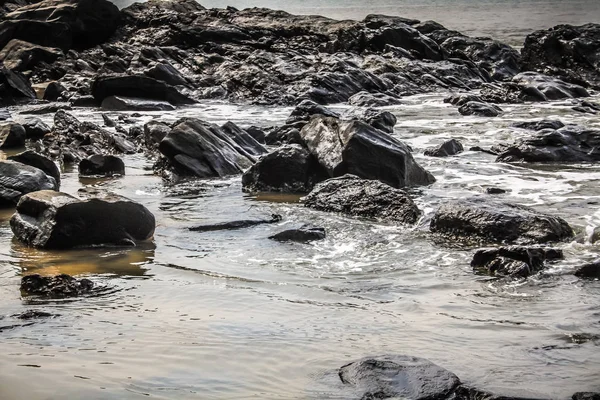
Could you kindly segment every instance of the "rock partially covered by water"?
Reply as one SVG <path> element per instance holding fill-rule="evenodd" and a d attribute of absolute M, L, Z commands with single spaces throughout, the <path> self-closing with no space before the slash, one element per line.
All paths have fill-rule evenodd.
<path fill-rule="evenodd" d="M 60 174 L 60 170 L 54 162 L 48 158 L 31 150 L 26 151 L 7 158 L 10 160 L 17 161 L 17 162 L 37 168 L 41 170 L 47 175 L 55 179 L 56 184 L 55 188 L 58 190 L 61 180 Z"/>
<path fill-rule="evenodd" d="M 446 141 L 437 147 L 427 148 L 424 153 L 426 156 L 439 157 L 446 157 L 458 154 L 464 151 L 462 144 L 458 140 L 454 139 L 449 139 L 451 140 Z"/>
<path fill-rule="evenodd" d="M 572 400 L 600 400 L 600 392 L 578 392 L 574 394 L 573 393 Z"/>
<path fill-rule="evenodd" d="M 0 149 L 5 149 L 9 148 L 22 147 L 25 145 L 26 136 L 26 132 L 23 126 L 17 123 L 9 123 L 4 125 L 0 126 Z"/>
<path fill-rule="evenodd" d="M 556 100 L 569 98 L 590 97 L 588 91 L 583 87 L 579 85 L 565 82 L 557 78 L 533 72 L 524 72 L 515 76 L 512 81 L 517 85 L 527 100 L 542 101 Z"/>
<path fill-rule="evenodd" d="M 20 290 L 26 295 L 34 295 L 49 298 L 57 298 L 76 297 L 88 293 L 93 289 L 94 285 L 92 281 L 88 279 L 76 279 L 71 276 L 66 274 L 62 274 L 50 277 L 35 274 L 22 277 L 21 281 Z"/>
<path fill-rule="evenodd" d="M 581 126 L 569 125 L 556 129 L 548 128 L 537 131 L 533 137 L 521 139 L 510 145 L 504 144 L 495 147 L 498 154 L 497 161 L 502 162 L 591 162 L 600 160 L 600 130 L 590 129 Z M 549 124 L 539 123 L 531 126 L 535 129 Z"/>
<path fill-rule="evenodd" d="M 527 36 L 522 51 L 522 61 L 525 68 L 532 70 L 543 72 L 547 71 L 554 75 L 573 81 L 586 81 L 595 86 L 600 85 L 600 74 L 598 74 L 600 55 L 600 24 L 588 24 L 580 26 L 559 25 L 549 29 L 536 31 Z"/>
<path fill-rule="evenodd" d="M 0 207 L 10 207 L 16 205 L 23 195 L 41 190 L 58 190 L 58 185 L 54 178 L 53 178 L 40 169 L 14 161 L 0 161 Z"/>
<path fill-rule="evenodd" d="M 304 226 L 297 229 L 291 229 L 280 232 L 274 235 L 269 237 L 270 239 L 282 242 L 297 242 L 304 243 L 316 240 L 320 240 L 325 239 L 326 235 L 325 229 L 320 227 L 314 227 Z"/>
<path fill-rule="evenodd" d="M 461 383 L 458 377 L 452 373 L 426 359 L 402 355 L 383 355 L 385 356 L 367 357 L 341 367 L 339 373 L 341 381 L 346 385 L 352 386 L 355 392 L 355 398 L 365 399 L 376 399 L 399 398 L 417 400 L 445 399 L 450 397 Z"/>
<path fill-rule="evenodd" d="M 186 105 L 195 103 L 195 101 L 180 93 L 176 88 L 161 81 L 146 76 L 138 75 L 110 75 L 106 76 L 99 76 L 93 81 L 91 89 L 92 94 L 98 102 L 102 102 L 106 99 L 112 96 L 121 96 L 125 98 L 153 99 L 154 100 L 164 101 L 176 106 L 179 105 Z"/>
<path fill-rule="evenodd" d="M 577 268 L 574 274 L 581 278 L 596 279 L 600 279 L 600 259 L 595 261 L 587 264 Z"/>
<path fill-rule="evenodd" d="M 16 238 L 30 246 L 44 248 L 67 248 L 98 245 L 131 245 L 151 238 L 155 228 L 155 218 L 146 207 L 124 197 L 108 192 L 82 192 L 82 199 L 63 193 L 45 190 L 28 194 L 19 201 L 16 212 L 10 220 L 11 228 Z"/>
<path fill-rule="evenodd" d="M 104 110 L 123 111 L 172 111 L 176 109 L 176 107 L 170 103 L 166 101 L 148 99 L 118 96 L 109 96 L 102 101 L 101 106 Z"/>
<path fill-rule="evenodd" d="M 317 185 L 303 200 L 305 206 L 322 211 L 333 212 L 373 219 L 387 220 L 407 224 L 414 224 L 419 218 L 421 213 L 410 197 L 404 191 L 394 188 L 377 180 L 367 180 L 351 175 L 345 175 L 340 177 L 329 179 Z"/>
<path fill-rule="evenodd" d="M 303 100 L 295 107 L 286 121 L 286 124 L 290 125 L 294 125 L 298 123 L 302 123 L 304 124 L 308 123 L 313 115 L 320 115 L 337 118 L 341 118 L 339 114 L 327 108 L 322 105 L 318 104 L 311 100 Z"/>
<path fill-rule="evenodd" d="M 562 218 L 539 212 L 527 207 L 499 201 L 484 197 L 473 197 L 468 199 L 448 201 L 439 207 L 431 221 L 429 229 L 433 232 L 451 236 L 466 240 L 526 244 L 554 242 L 572 238 L 574 234 L 570 226 Z"/>
<path fill-rule="evenodd" d="M 318 161 L 330 177 L 335 177 L 350 174 L 366 179 L 376 179 L 396 188 L 408 186 L 425 185 L 433 183 L 436 179 L 415 161 L 406 145 L 388 134 L 364 122 L 356 120 L 346 121 L 329 117 L 315 116 L 310 122 L 303 127 L 300 133 L 301 137 L 309 151 Z"/>
<path fill-rule="evenodd" d="M 123 160 L 115 156 L 107 155 L 92 155 L 94 156 L 81 160 L 78 167 L 80 176 L 100 176 L 109 177 L 117 175 L 121 176 L 125 175 L 125 166 Z"/>
<path fill-rule="evenodd" d="M 318 162 L 307 150 L 297 145 L 285 145 L 264 156 L 255 164 L 242 176 L 243 190 L 250 192 L 274 192 L 297 193 L 308 193 L 314 186 L 318 182 L 326 178 L 325 174 Z"/>
<path fill-rule="evenodd" d="M 241 173 L 256 161 L 256 157 L 238 145 L 230 135 L 231 131 L 227 132 L 217 126 L 198 119 L 188 118 L 179 121 L 160 143 L 159 150 L 169 161 L 170 165 L 179 176 L 194 176 L 203 178 L 228 176 Z M 262 147 L 256 142 L 258 146 Z"/>
<path fill-rule="evenodd" d="M 563 255 L 562 251 L 558 249 L 535 247 L 510 246 L 506 247 L 487 249 L 480 249 L 475 253 L 471 262 L 471 267 L 477 272 L 484 273 L 493 276 L 503 277 L 504 276 L 525 278 L 544 269 L 546 261 L 562 259 Z"/>
<path fill-rule="evenodd" d="M 490 117 L 495 117 L 500 115 L 503 111 L 501 108 L 493 104 L 488 103 L 484 102 L 473 101 L 469 101 L 459 107 L 459 113 L 463 115 L 472 115 Z"/>

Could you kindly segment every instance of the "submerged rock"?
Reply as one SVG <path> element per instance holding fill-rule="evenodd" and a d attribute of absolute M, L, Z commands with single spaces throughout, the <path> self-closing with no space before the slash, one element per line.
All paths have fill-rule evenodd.
<path fill-rule="evenodd" d="M 95 155 L 80 161 L 78 169 L 81 176 L 100 176 L 109 177 L 117 175 L 121 176 L 125 175 L 125 166 L 123 161 L 119 157 L 108 155 Z"/>
<path fill-rule="evenodd" d="M 555 249 L 535 247 L 510 246 L 506 247 L 487 249 L 480 249 L 475 253 L 471 262 L 471 267 L 477 272 L 482 272 L 486 274 L 494 276 L 527 277 L 542 270 L 545 266 L 545 262 L 550 260 L 563 259 L 563 251 Z"/>
<path fill-rule="evenodd" d="M 88 293 L 93 289 L 94 285 L 92 281 L 84 278 L 78 280 L 67 274 L 62 274 L 50 277 L 42 276 L 38 274 L 24 276 L 21 280 L 20 290 L 27 295 L 34 295 L 49 298 L 55 298 L 76 297 Z"/>
<path fill-rule="evenodd" d="M 266 219 L 254 220 L 244 220 L 232 221 L 214 224 L 203 225 L 187 228 L 191 231 L 201 232 L 205 232 L 223 230 L 229 230 L 240 229 L 263 224 L 268 224 L 280 222 L 283 218 L 277 214 L 272 214 L 271 219 L 267 220 Z"/>
<path fill-rule="evenodd" d="M 286 242 L 290 241 L 303 243 L 316 240 L 321 240 L 325 239 L 326 235 L 325 229 L 320 227 L 312 227 L 304 226 L 297 229 L 292 229 L 283 231 L 269 237 L 270 239 L 282 242 Z"/>
<path fill-rule="evenodd" d="M 591 263 L 586 264 L 580 267 L 578 267 L 574 274 L 581 278 L 596 279 L 600 279 L 600 259 Z"/>
<path fill-rule="evenodd" d="M 430 228 L 432 232 L 469 240 L 526 244 L 554 242 L 571 238 L 575 235 L 568 223 L 561 218 L 542 213 L 527 207 L 490 199 L 489 197 L 473 197 L 466 199 L 448 201 L 437 209 L 430 223 Z"/>
<path fill-rule="evenodd" d="M 458 154 L 464 151 L 462 144 L 458 140 L 454 139 L 449 139 L 451 140 L 446 141 L 437 147 L 427 148 L 424 153 L 426 156 L 439 157 L 446 157 Z"/>
<path fill-rule="evenodd" d="M 448 399 L 461 383 L 457 376 L 428 360 L 422 358 L 400 355 L 384 355 L 386 356 L 367 357 L 341 367 L 339 373 L 341 381 L 346 385 L 352 386 L 356 394 L 356 398 L 365 399 L 373 399 L 402 398 L 416 400 Z"/>
<path fill-rule="evenodd" d="M 10 207 L 15 206 L 23 195 L 41 190 L 58 190 L 58 183 L 50 176 L 40 169 L 14 161 L 0 161 L 0 207 Z"/>
<path fill-rule="evenodd" d="M 345 175 L 340 177 L 329 179 L 317 185 L 303 200 L 306 207 L 322 211 L 342 213 L 347 215 L 375 219 L 385 220 L 407 224 L 414 224 L 419 218 L 421 213 L 410 197 L 404 191 L 375 180 L 367 180 L 351 175 Z"/>
<path fill-rule="evenodd" d="M 64 193 L 44 190 L 25 195 L 18 203 L 16 212 L 10 220 L 11 228 L 16 238 L 30 246 L 44 248 L 66 248 L 101 245 L 131 245 L 138 241 L 145 241 L 153 236 L 155 225 L 155 218 L 144 206 L 121 196 L 108 192 L 79 192 L 85 197 L 81 199 Z"/>

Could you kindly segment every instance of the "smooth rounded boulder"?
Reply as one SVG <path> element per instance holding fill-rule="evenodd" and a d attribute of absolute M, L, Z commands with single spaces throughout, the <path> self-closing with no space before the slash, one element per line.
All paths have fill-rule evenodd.
<path fill-rule="evenodd" d="M 118 157 L 110 155 L 94 155 L 80 161 L 78 169 L 81 176 L 96 176 L 111 177 L 117 175 L 121 176 L 125 174 L 125 166 L 123 160 Z"/>
<path fill-rule="evenodd" d="M 137 242 L 150 239 L 153 235 L 155 227 L 155 219 L 152 213 L 143 205 L 126 198 L 110 192 L 80 191 L 82 198 L 78 198 L 65 193 L 45 190 L 26 194 L 19 202 L 15 213 L 10 220 L 11 229 L 17 239 L 31 247 L 61 249 L 86 246 L 111 245 L 133 245 Z"/>
<path fill-rule="evenodd" d="M 446 201 L 435 213 L 430 224 L 430 231 L 461 240 L 500 243 L 530 244 L 562 241 L 574 237 L 573 230 L 566 221 L 561 218 L 540 212 L 528 207 L 490 199 L 489 197 L 475 197 L 466 199 Z"/>
<path fill-rule="evenodd" d="M 17 161 L 0 161 L 0 207 L 10 207 L 15 206 L 23 195 L 33 192 L 43 190 L 54 190 L 58 189 L 58 185 L 54 178 L 50 177 L 40 169 L 18 162 Z"/>
<path fill-rule="evenodd" d="M 422 214 L 410 197 L 405 192 L 375 180 L 367 180 L 351 175 L 345 175 L 341 177 L 329 179 L 320 183 L 306 196 L 302 200 L 307 207 L 322 211 L 342 213 L 346 215 L 397 222 L 407 224 L 414 224 Z"/>

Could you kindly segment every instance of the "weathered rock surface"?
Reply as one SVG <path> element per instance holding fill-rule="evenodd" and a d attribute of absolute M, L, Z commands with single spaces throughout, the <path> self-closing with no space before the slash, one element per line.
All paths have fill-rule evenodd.
<path fill-rule="evenodd" d="M 596 279 L 600 279 L 600 259 L 591 263 L 578 267 L 574 274 L 579 277 L 582 278 Z"/>
<path fill-rule="evenodd" d="M 484 197 L 473 197 L 468 199 L 448 201 L 439 207 L 431 221 L 430 228 L 432 232 L 451 236 L 464 240 L 526 244 L 554 242 L 571 238 L 575 235 L 568 223 L 561 218 L 542 213 L 527 207 L 499 201 Z"/>
<path fill-rule="evenodd" d="M 384 355 L 386 356 L 367 357 L 341 367 L 339 373 L 341 381 L 345 384 L 353 387 L 357 398 L 364 399 L 372 399 L 403 398 L 417 400 L 446 399 L 455 391 L 460 384 L 460 380 L 457 376 L 426 359 L 401 355 Z"/>
<path fill-rule="evenodd" d="M 22 197 L 17 206 L 16 212 L 10 220 L 11 228 L 16 238 L 30 246 L 44 248 L 67 248 L 97 245 L 131 245 L 151 238 L 155 228 L 155 217 L 142 205 L 126 198 L 109 192 L 79 192 L 84 196 L 80 199 L 64 193 L 42 190 Z"/>
<path fill-rule="evenodd" d="M 58 185 L 56 181 L 41 170 L 37 168 L 14 161 L 0 161 L 0 206 L 5 207 L 10 207 L 15 206 L 21 197 L 25 194 L 41 190 L 58 190 Z"/>
<path fill-rule="evenodd" d="M 150 121 L 145 124 L 143 128 L 144 136 L 144 140 L 146 147 L 151 148 L 157 147 L 158 145 L 166 136 L 172 129 L 169 125 L 163 122 L 157 121 Z"/>
<path fill-rule="evenodd" d="M 320 227 L 314 227 L 304 226 L 297 229 L 291 229 L 280 232 L 268 238 L 270 239 L 282 242 L 295 242 L 304 243 L 317 240 L 321 240 L 325 239 L 326 235 L 325 229 Z"/>
<path fill-rule="evenodd" d="M 540 101 L 558 100 L 567 98 L 590 97 L 588 91 L 583 87 L 579 85 L 565 82 L 557 78 L 533 72 L 524 72 L 515 76 L 512 81 L 517 85 L 527 100 Z"/>
<path fill-rule="evenodd" d="M 55 298 L 76 297 L 88 293 L 94 288 L 94 284 L 91 280 L 83 278 L 78 280 L 67 274 L 62 274 L 50 277 L 44 276 L 37 274 L 25 275 L 21 280 L 20 290 L 27 295 L 34 295 L 49 298 Z"/>
<path fill-rule="evenodd" d="M 7 158 L 11 160 L 40 169 L 47 175 L 55 179 L 56 184 L 55 189 L 58 190 L 61 182 L 60 171 L 56 164 L 48 158 L 31 150 L 26 151 Z"/>
<path fill-rule="evenodd" d="M 525 278 L 544 269 L 546 261 L 554 260 L 563 258 L 563 254 L 561 250 L 548 248 L 536 247 L 508 246 L 499 248 L 481 249 L 475 253 L 471 262 L 471 267 L 477 272 L 484 273 L 493 276 L 503 277 L 504 276 Z"/>
<path fill-rule="evenodd" d="M 435 180 L 432 175 L 421 167 L 413 158 L 408 147 L 404 143 L 364 122 L 355 120 L 345 121 L 336 118 L 316 116 L 302 128 L 300 135 L 309 151 L 318 161 L 330 177 L 335 177 L 347 174 L 352 174 L 365 179 L 376 179 L 396 188 L 410 186 L 432 184 Z"/>
<path fill-rule="evenodd" d="M 307 150 L 297 145 L 285 145 L 262 157 L 242 176 L 243 190 L 250 192 L 275 192 L 298 193 L 307 193 L 313 188 L 316 183 L 326 179 L 327 176 L 315 158 L 309 154 Z"/>
<path fill-rule="evenodd" d="M 81 176 L 100 176 L 109 177 L 117 175 L 121 176 L 125 175 L 125 166 L 123 160 L 115 156 L 107 155 L 94 155 L 80 161 L 78 169 Z"/>
<path fill-rule="evenodd" d="M 0 105 L 12 105 L 19 101 L 30 101 L 36 98 L 36 95 L 29 81 L 22 73 L 10 70 L 2 65 L 0 65 Z M 0 27 L 0 35 L 2 33 Z"/>
<path fill-rule="evenodd" d="M 410 197 L 404 191 L 392 187 L 376 180 L 367 180 L 351 175 L 346 175 L 330 179 L 316 185 L 314 189 L 303 199 L 305 206 L 316 210 L 341 213 L 346 215 L 397 222 L 407 224 L 414 224 L 419 218 L 421 213 Z"/>
<path fill-rule="evenodd" d="M 0 126 L 0 149 L 14 148 L 19 147 L 23 147 L 25 144 L 26 136 L 26 132 L 24 128 L 21 124 L 15 123 L 8 123 Z"/>
<path fill-rule="evenodd" d="M 464 151 L 462 144 L 458 140 L 454 139 L 449 139 L 451 140 L 446 141 L 437 147 L 427 148 L 424 153 L 425 155 L 435 157 L 446 157 L 458 154 Z"/>
<path fill-rule="evenodd" d="M 253 156 L 259 156 L 263 154 L 267 153 L 267 150 L 246 131 L 242 129 L 238 126 L 232 122 L 228 122 L 221 126 L 221 129 L 235 142 L 249 154 Z"/>

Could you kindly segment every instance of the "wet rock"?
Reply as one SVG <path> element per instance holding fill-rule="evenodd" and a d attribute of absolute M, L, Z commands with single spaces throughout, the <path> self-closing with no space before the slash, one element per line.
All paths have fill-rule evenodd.
<path fill-rule="evenodd" d="M 195 101 L 180 93 L 176 88 L 161 81 L 141 75 L 110 75 L 106 76 L 100 76 L 94 79 L 91 89 L 92 94 L 98 102 L 102 102 L 107 98 L 113 96 L 129 98 L 146 99 L 156 100 L 170 103 L 175 106 L 180 105 L 187 105 L 195 103 Z"/>
<path fill-rule="evenodd" d="M 361 107 L 382 107 L 400 104 L 402 102 L 398 98 L 382 93 L 371 93 L 363 91 L 356 94 L 349 98 L 348 103 L 351 105 Z"/>
<path fill-rule="evenodd" d="M 316 183 L 327 177 L 315 158 L 309 154 L 307 150 L 297 145 L 285 145 L 262 157 L 242 176 L 242 182 L 244 191 L 253 192 L 274 192 L 297 193 L 308 193 Z"/>
<path fill-rule="evenodd" d="M 543 101 L 556 100 L 568 98 L 589 97 L 588 91 L 583 86 L 565 82 L 557 78 L 533 72 L 524 72 L 515 76 L 512 80 L 526 96 L 526 100 L 539 101 Z"/>
<path fill-rule="evenodd" d="M 404 143 L 364 122 L 355 120 L 349 121 L 343 121 L 336 118 L 316 116 L 308 124 L 303 127 L 300 133 L 305 145 L 311 154 L 316 158 L 327 173 L 329 177 L 341 176 L 345 174 L 352 174 L 365 179 L 376 179 L 396 188 L 400 187 L 431 184 L 435 181 L 434 177 L 420 166 L 413 158 L 408 147 Z"/>
<path fill-rule="evenodd" d="M 449 103 L 456 106 L 462 106 L 468 103 L 468 102 L 472 102 L 485 103 L 481 96 L 475 94 L 469 93 L 461 93 L 457 94 L 454 94 L 445 98 L 443 103 Z"/>
<path fill-rule="evenodd" d="M 600 279 L 600 259 L 591 263 L 578 267 L 574 274 L 579 277 L 582 278 L 596 279 Z"/>
<path fill-rule="evenodd" d="M 527 397 L 522 397 L 518 392 L 513 395 L 499 395 L 492 393 L 488 391 L 479 389 L 464 385 L 460 385 L 456 390 L 454 394 L 453 400 L 546 400 L 546 399 Z"/>
<path fill-rule="evenodd" d="M 247 133 L 251 136 L 258 142 L 262 144 L 265 144 L 266 140 L 266 135 L 264 130 L 258 127 L 254 126 L 251 126 L 246 129 Z"/>
<path fill-rule="evenodd" d="M 459 113 L 462 115 L 472 115 L 490 117 L 495 117 L 500 115 L 503 111 L 501 108 L 493 104 L 482 102 L 473 101 L 469 101 L 459 107 Z"/>
<path fill-rule="evenodd" d="M 58 189 L 58 185 L 56 181 L 41 170 L 37 168 L 14 161 L 0 161 L 0 206 L 5 207 L 11 207 L 15 205 L 23 195 L 41 190 L 53 190 Z"/>
<path fill-rule="evenodd" d="M 424 153 L 426 156 L 439 157 L 446 157 L 458 154 L 464 151 L 464 149 L 461 143 L 455 139 L 451 139 L 436 147 L 426 149 Z"/>
<path fill-rule="evenodd" d="M 240 229 L 254 226 L 264 224 L 270 224 L 279 222 L 283 219 L 280 215 L 276 214 L 272 214 L 271 219 L 251 220 L 242 220 L 219 223 L 215 224 L 203 225 L 198 226 L 189 228 L 190 231 L 203 232 L 215 231 L 222 230 L 229 230 Z"/>
<path fill-rule="evenodd" d="M 0 22 L 0 48 L 6 46 L 10 40 L 17 39 L 45 47 L 56 48 L 66 51 L 73 46 L 73 36 L 70 27 L 66 24 L 56 21 L 48 21 L 36 20 L 29 18 L 19 20 L 7 18 L 11 15 L 7 14 L 2 22 Z"/>
<path fill-rule="evenodd" d="M 503 194 L 507 192 L 505 189 L 493 187 L 488 187 L 490 188 L 486 188 L 486 193 L 489 194 L 493 195 L 498 194 Z"/>
<path fill-rule="evenodd" d="M 93 289 L 94 285 L 92 281 L 84 278 L 78 280 L 67 274 L 62 274 L 50 277 L 42 276 L 37 274 L 22 276 L 20 290 L 26 295 L 34 295 L 49 298 L 58 298 L 75 297 L 89 293 Z"/>
<path fill-rule="evenodd" d="M 557 129 L 548 128 L 537 131 L 533 137 L 518 140 L 512 144 L 502 144 L 495 147 L 498 153 L 497 162 L 591 162 L 600 160 L 600 152 L 597 147 L 600 143 L 600 130 L 596 130 L 574 125 L 570 125 Z"/>
<path fill-rule="evenodd" d="M 600 24 L 587 24 L 581 26 L 559 25 L 549 29 L 536 31 L 527 36 L 522 51 L 522 61 L 525 69 L 543 72 L 549 72 L 553 75 L 575 82 L 586 81 L 595 86 L 600 85 L 600 77 L 598 73 L 598 61 L 600 54 Z"/>
<path fill-rule="evenodd" d="M 270 130 L 265 137 L 265 143 L 268 145 L 295 144 L 302 145 L 303 141 L 300 135 L 300 130 L 293 125 L 287 125 L 287 124 L 280 127 L 277 127 Z M 299 122 L 298 125 L 304 126 L 305 122 Z"/>
<path fill-rule="evenodd" d="M 93 155 L 91 157 L 81 160 L 79 164 L 79 174 L 82 176 L 96 176 L 111 177 L 116 175 L 121 176 L 125 175 L 125 166 L 123 161 L 119 157 L 108 155 Z"/>
<path fill-rule="evenodd" d="M 353 216 L 391 221 L 408 224 L 414 224 L 419 218 L 421 213 L 410 197 L 402 190 L 394 188 L 376 180 L 367 180 L 351 175 L 346 175 L 330 179 L 316 185 L 308 195 L 302 199 L 306 207 L 328 212 L 335 212 Z"/>
<path fill-rule="evenodd" d="M 557 120 L 548 120 L 544 119 L 539 121 L 531 121 L 516 123 L 512 125 L 514 127 L 529 130 L 538 131 L 544 129 L 551 129 L 556 130 L 561 128 L 565 126 L 561 121 Z"/>
<path fill-rule="evenodd" d="M 107 0 L 44 0 L 34 4 L 20 8 L 13 12 L 6 14 L 5 18 L 12 20 L 51 22 L 67 25 L 71 34 L 73 46 L 77 48 L 86 48 L 103 42 L 113 34 L 119 25 L 121 18 L 120 12 L 116 6 Z M 62 47 L 63 43 L 57 43 L 54 47 Z"/>
<path fill-rule="evenodd" d="M 24 147 L 26 138 L 26 132 L 24 128 L 21 124 L 15 123 L 9 123 L 4 125 L 0 126 L 0 149 L 3 149 L 19 147 Z"/>
<path fill-rule="evenodd" d="M 344 366 L 340 368 L 339 375 L 342 382 L 353 387 L 357 398 L 370 399 L 403 398 L 416 400 L 447 399 L 461 383 L 457 376 L 426 359 L 401 355 L 384 355 L 386 356 L 367 357 Z"/>
<path fill-rule="evenodd" d="M 60 57 L 64 55 L 61 49 L 45 47 L 16 39 L 12 39 L 0 52 L 0 60 L 3 60 L 5 67 L 15 71 L 24 71 L 29 70 L 41 62 L 51 63 Z"/>
<path fill-rule="evenodd" d="M 544 269 L 546 261 L 554 260 L 563 258 L 563 254 L 561 250 L 548 248 L 532 247 L 510 246 L 506 247 L 487 249 L 480 249 L 475 253 L 471 262 L 471 267 L 477 272 L 484 273 L 488 275 L 501 277 L 506 276 L 517 278 L 525 278 Z"/>
<path fill-rule="evenodd" d="M 308 123 L 313 115 L 321 115 L 331 117 L 340 118 L 339 114 L 319 104 L 318 104 L 311 100 L 302 100 L 294 109 L 286 121 L 286 125 L 292 125 L 301 122 Z"/>
<path fill-rule="evenodd" d="M 600 400 L 600 392 L 578 392 L 574 394 L 573 393 L 572 400 Z"/>
<path fill-rule="evenodd" d="M 49 83 L 44 90 L 42 98 L 49 101 L 57 101 L 62 98 L 63 94 L 68 90 L 60 83 L 55 81 Z"/>
<path fill-rule="evenodd" d="M 155 218 L 145 206 L 110 192 L 90 192 L 80 191 L 81 199 L 61 192 L 44 190 L 24 195 L 17 205 L 16 212 L 10 220 L 10 226 L 16 238 L 28 245 L 33 247 L 62 249 L 85 246 L 108 245 L 131 245 L 151 238 L 155 228 Z"/>
<path fill-rule="evenodd" d="M 56 164 L 48 158 L 31 150 L 26 151 L 13 156 L 8 157 L 9 160 L 11 160 L 40 169 L 47 175 L 55 179 L 56 184 L 55 189 L 57 190 L 59 189 L 61 180 L 60 171 Z"/>
<path fill-rule="evenodd" d="M 394 127 L 397 123 L 397 119 L 395 115 L 390 112 L 368 108 L 359 112 L 355 112 L 355 110 L 351 110 L 351 118 L 357 119 L 365 122 L 375 128 L 383 131 L 389 133 L 394 133 Z"/>
<path fill-rule="evenodd" d="M 5 109 L 0 109 L 0 121 L 9 119 L 11 118 L 11 114 Z"/>
<path fill-rule="evenodd" d="M 0 104 L 12 104 L 17 100 L 32 100 L 36 98 L 36 95 L 29 81 L 22 73 L 10 70 L 2 65 L 0 65 Z M 0 35 L 1 33 L 1 27 L 0 29 Z"/>
<path fill-rule="evenodd" d="M 117 96 L 109 96 L 102 101 L 101 106 L 104 110 L 121 111 L 172 111 L 177 108 L 167 101 L 151 100 L 140 98 Z"/>
<path fill-rule="evenodd" d="M 106 114 L 103 113 L 102 116 L 103 121 L 105 126 L 108 127 L 116 127 L 117 123 Z"/>
<path fill-rule="evenodd" d="M 321 240 L 325 239 L 326 235 L 325 229 L 320 227 L 313 227 L 303 226 L 302 228 L 286 230 L 269 237 L 270 239 L 282 242 L 289 242 L 287 241 L 295 242 L 304 243 L 317 240 Z"/>
<path fill-rule="evenodd" d="M 38 106 L 29 107 L 19 113 L 24 114 L 30 114 L 37 115 L 50 114 L 55 113 L 59 111 L 71 110 L 71 107 L 67 104 L 43 104 Z"/>
<path fill-rule="evenodd" d="M 145 143 L 148 148 L 152 148 L 158 145 L 166 136 L 171 130 L 170 126 L 163 122 L 157 121 L 150 121 L 145 124 L 143 128 L 144 136 Z"/>
<path fill-rule="evenodd" d="M 159 63 L 144 72 L 146 76 L 162 81 L 170 85 L 187 85 L 188 82 L 184 76 L 174 67 L 170 64 L 166 63 Z"/>
<path fill-rule="evenodd" d="M 96 99 L 93 96 L 89 95 L 86 95 L 82 96 L 76 96 L 71 99 L 71 105 L 74 107 L 96 107 L 100 105 Z"/>
<path fill-rule="evenodd" d="M 255 156 L 259 156 L 266 153 L 267 151 L 263 146 L 244 130 L 239 127 L 235 124 L 231 122 L 226 122 L 221 128 L 228 136 L 249 154 Z"/>
<path fill-rule="evenodd" d="M 29 118 L 23 122 L 22 125 L 25 130 L 26 138 L 29 139 L 39 139 L 43 137 L 51 131 L 50 127 L 46 124 L 39 118 Z"/>
<path fill-rule="evenodd" d="M 29 320 L 33 319 L 46 318 L 53 317 L 54 315 L 50 313 L 36 310 L 30 310 L 19 314 L 13 315 L 13 317 L 23 320 Z"/>
<path fill-rule="evenodd" d="M 570 226 L 562 218 L 539 212 L 527 207 L 476 196 L 467 199 L 448 201 L 439 208 L 430 222 L 430 231 L 466 240 L 528 244 L 554 242 L 572 238 L 574 234 Z"/>
<path fill-rule="evenodd" d="M 583 100 L 585 101 L 582 101 L 576 106 L 572 108 L 575 111 L 581 112 L 583 113 L 594 114 L 594 115 L 600 112 L 600 104 L 599 104 Z"/>
<path fill-rule="evenodd" d="M 180 120 L 160 143 L 159 148 L 160 152 L 167 157 L 171 165 L 179 175 L 203 177 L 219 177 L 241 173 L 255 162 L 255 157 L 244 150 L 225 132 L 217 126 L 197 119 L 189 119 Z"/>

